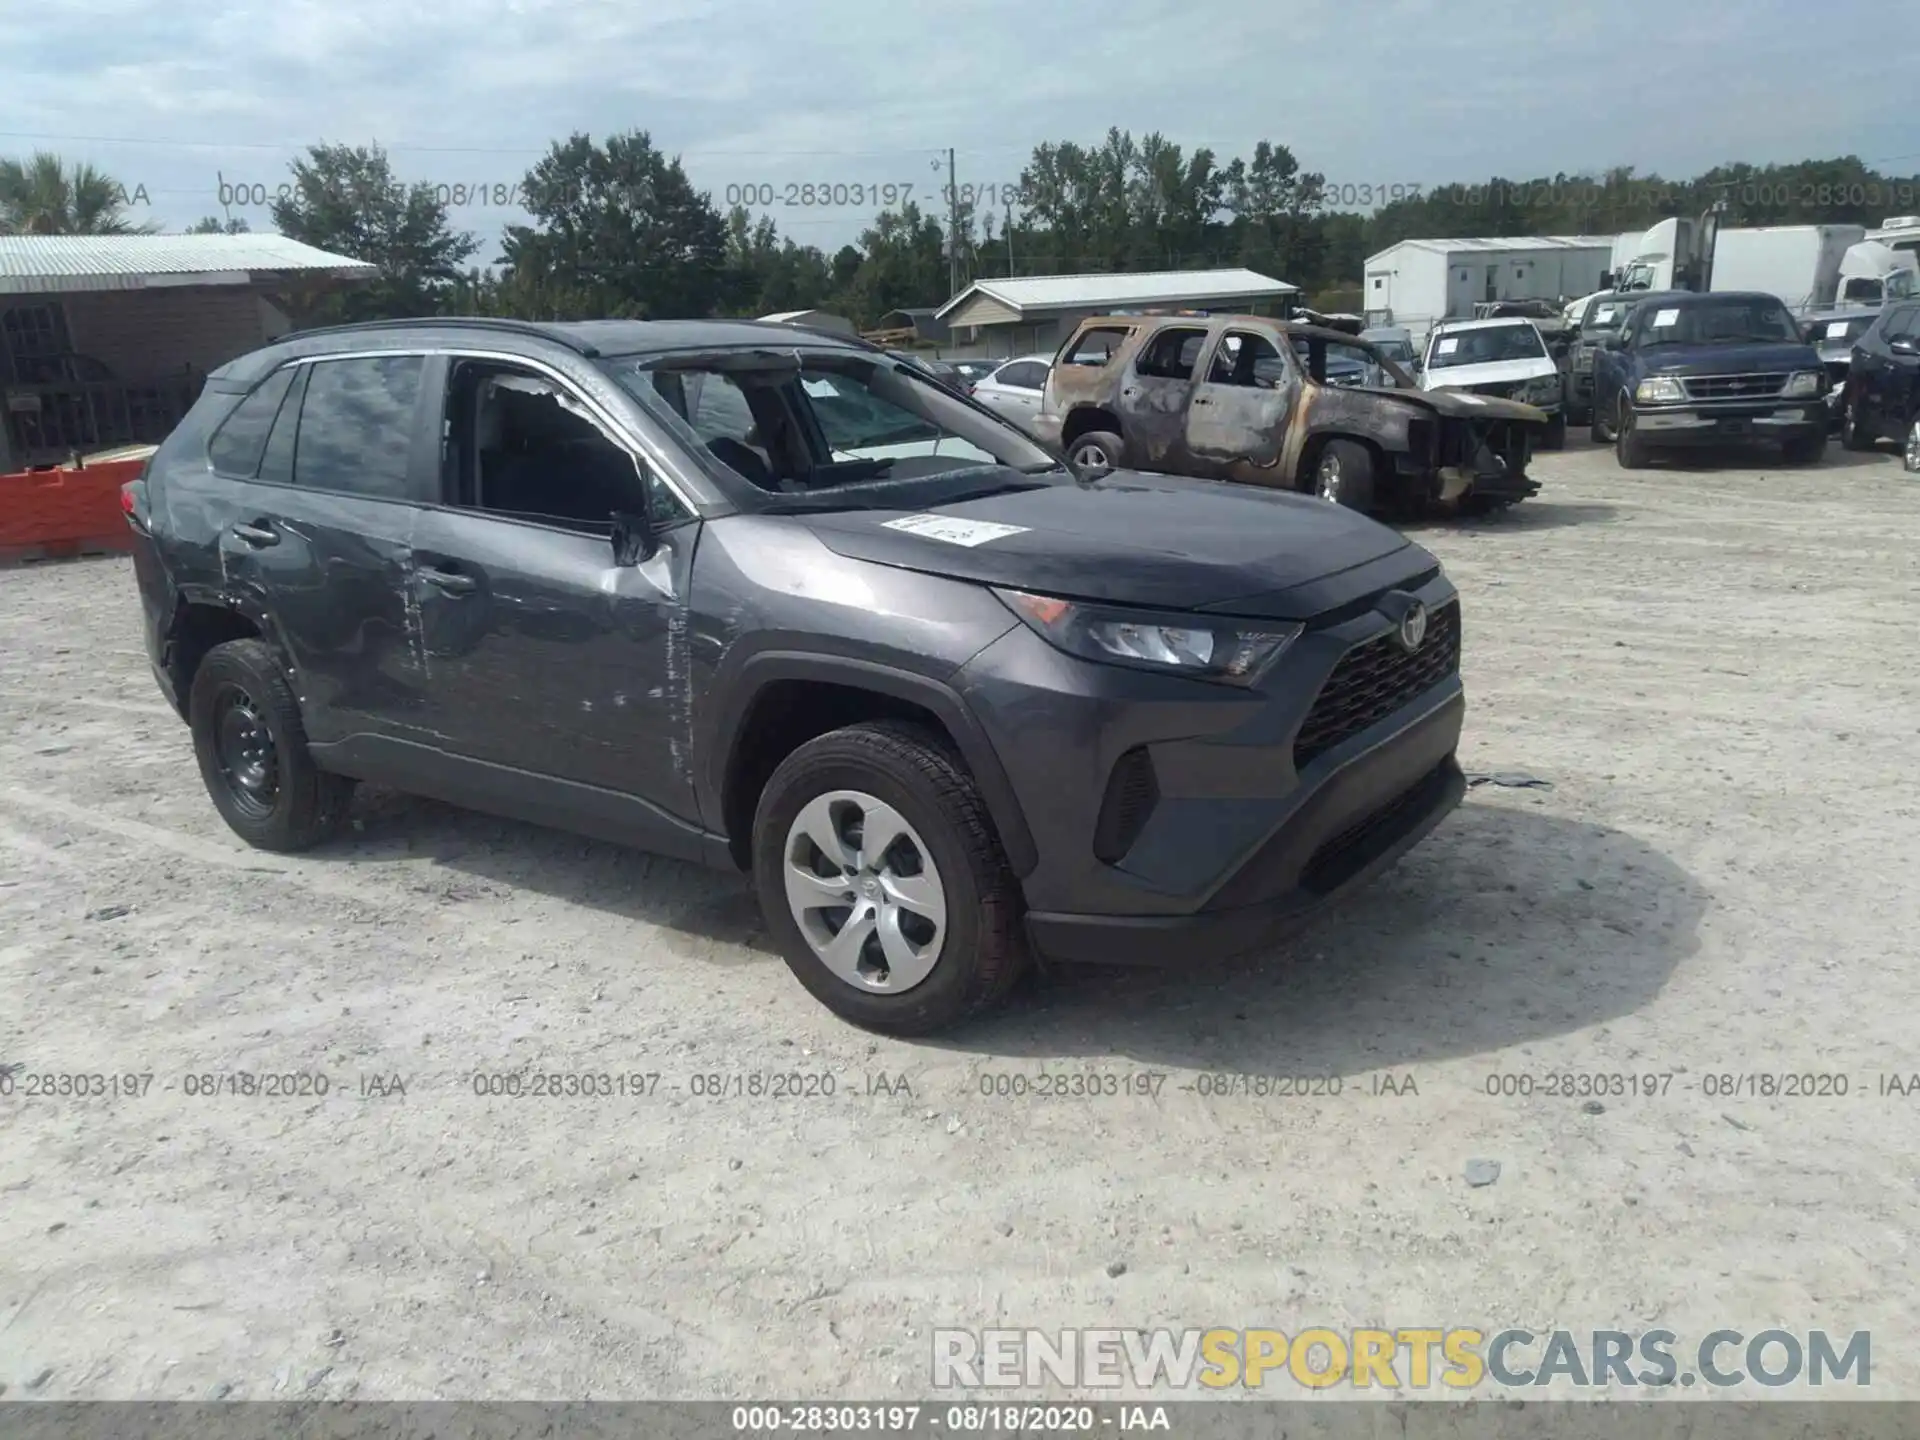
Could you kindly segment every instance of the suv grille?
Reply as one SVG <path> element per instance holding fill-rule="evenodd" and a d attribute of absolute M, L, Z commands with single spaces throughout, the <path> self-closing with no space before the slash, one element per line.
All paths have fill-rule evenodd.
<path fill-rule="evenodd" d="M 1775 398 L 1784 389 L 1788 376 L 1784 373 L 1769 372 L 1737 375 L 1681 377 L 1682 387 L 1690 398 L 1698 400 Z"/>
<path fill-rule="evenodd" d="M 1450 601 L 1430 614 L 1427 636 L 1418 651 L 1408 655 L 1391 632 L 1358 644 L 1342 657 L 1317 696 L 1297 736 L 1294 748 L 1295 768 L 1303 767 L 1321 754 L 1382 719 L 1460 668 L 1461 624 L 1458 602 Z"/>

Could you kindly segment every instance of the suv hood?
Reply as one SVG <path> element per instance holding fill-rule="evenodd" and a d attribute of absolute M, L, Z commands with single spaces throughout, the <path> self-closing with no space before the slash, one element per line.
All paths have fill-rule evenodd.
<path fill-rule="evenodd" d="M 1751 344 L 1664 345 L 1644 352 L 1647 375 L 1703 376 L 1775 371 L 1814 370 L 1822 368 L 1820 359 L 1812 346 L 1803 342 L 1763 342 Z"/>
<path fill-rule="evenodd" d="M 1430 390 L 1378 389 L 1368 393 L 1381 394 L 1440 415 L 1470 420 L 1502 420 L 1526 422 L 1544 426 L 1549 422 L 1548 414 L 1534 406 L 1510 399 L 1477 395 L 1448 388 Z"/>
<path fill-rule="evenodd" d="M 1422 377 L 1422 388 L 1433 390 L 1468 387 L 1490 383 L 1514 382 L 1557 375 L 1558 367 L 1550 357 L 1544 355 L 1534 358 L 1443 367 L 1437 370 L 1429 369 Z"/>
<path fill-rule="evenodd" d="M 1438 561 L 1394 531 L 1356 512 L 1296 493 L 1117 470 L 1090 484 L 1063 484 L 933 506 L 922 513 L 897 509 L 840 511 L 798 516 L 829 549 L 844 556 L 974 582 L 1145 609 L 1198 610 L 1301 621 L 1433 571 Z"/>

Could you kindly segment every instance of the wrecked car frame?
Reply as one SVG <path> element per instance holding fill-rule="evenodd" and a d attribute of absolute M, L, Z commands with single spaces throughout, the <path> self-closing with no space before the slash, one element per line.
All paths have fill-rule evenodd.
<path fill-rule="evenodd" d="M 1250 315 L 1091 317 L 1082 321 L 1054 359 L 1035 433 L 1085 473 L 1133 468 L 1308 492 L 1361 509 L 1490 508 L 1514 503 L 1538 492 L 1525 468 L 1549 418 L 1531 405 L 1481 396 L 1426 392 L 1382 351 L 1344 330 Z M 1361 361 L 1360 382 L 1343 384 L 1328 377 L 1348 358 Z"/>

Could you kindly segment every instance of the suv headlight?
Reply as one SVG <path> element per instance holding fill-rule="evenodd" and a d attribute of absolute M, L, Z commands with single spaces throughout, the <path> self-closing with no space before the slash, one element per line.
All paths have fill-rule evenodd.
<path fill-rule="evenodd" d="M 1821 393 L 1822 383 L 1825 377 L 1823 372 L 1806 371 L 1794 373 L 1790 376 L 1782 393 L 1785 398 L 1803 398 L 1815 396 Z"/>
<path fill-rule="evenodd" d="M 1066 653 L 1097 662 L 1113 663 L 1242 685 L 1250 682 L 1303 632 L 1297 623 L 1250 624 L 1239 620 L 1213 620 L 1192 614 L 1170 615 L 1120 610 L 996 587 L 993 593 L 1036 633 Z"/>
<path fill-rule="evenodd" d="M 1679 381 L 1671 376 L 1654 376 L 1640 381 L 1635 390 L 1635 400 L 1650 403 L 1674 403 L 1685 400 L 1685 393 Z"/>
<path fill-rule="evenodd" d="M 1522 387 L 1519 397 L 1523 402 L 1536 405 L 1553 404 L 1562 399 L 1562 380 L 1557 374 L 1552 376 L 1538 377 L 1528 382 Z"/>

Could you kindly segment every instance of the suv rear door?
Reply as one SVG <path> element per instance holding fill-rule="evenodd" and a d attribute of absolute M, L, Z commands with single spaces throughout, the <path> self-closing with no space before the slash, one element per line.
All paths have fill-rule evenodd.
<path fill-rule="evenodd" d="M 1185 474 L 1191 464 L 1186 448 L 1186 415 L 1209 332 L 1208 325 L 1167 325 L 1146 338 L 1136 350 L 1123 375 L 1116 406 L 1121 419 L 1126 462 L 1131 466 Z"/>
<path fill-rule="evenodd" d="M 410 536 L 419 504 L 432 480 L 434 447 L 419 404 L 440 364 L 424 354 L 299 359 L 268 378 L 230 414 L 209 441 L 210 479 L 220 493 L 218 548 L 221 572 L 230 598 L 266 620 L 294 667 L 307 737 L 319 748 L 356 736 L 407 733 L 418 721 L 423 673 L 409 607 Z"/>
<path fill-rule="evenodd" d="M 455 356 L 435 405 L 446 442 L 435 505 L 423 512 L 415 537 L 415 602 L 427 664 L 426 711 L 439 748 L 457 764 L 441 791 L 485 807 L 533 815 L 553 781 L 595 787 L 626 830 L 645 828 L 648 843 L 669 853 L 696 853 L 681 845 L 696 814 L 687 741 L 690 657 L 686 602 L 699 526 L 692 510 L 614 430 L 603 413 L 554 371 L 492 357 Z M 616 566 L 611 537 L 614 513 L 635 514 L 652 507 L 659 550 L 638 565 Z M 593 796 L 575 792 L 568 808 L 593 813 Z M 641 808 L 616 801 L 616 795 L 645 801 Z"/>

